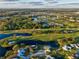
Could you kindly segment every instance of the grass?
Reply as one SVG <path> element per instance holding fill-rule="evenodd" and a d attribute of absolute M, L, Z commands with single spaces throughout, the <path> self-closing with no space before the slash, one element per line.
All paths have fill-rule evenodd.
<path fill-rule="evenodd" d="M 72 33 L 65 33 L 67 34 L 61 33 L 52 33 L 42 34 L 32 33 L 32 36 L 18 36 L 14 38 L 13 36 L 0 40 L 0 43 L 3 43 L 1 44 L 0 45 L 7 46 L 8 46 L 7 40 L 8 41 L 9 40 L 13 41 L 11 40 L 15 41 L 20 40 L 36 40 L 47 41 L 51 41 L 55 40 L 59 41 L 63 39 L 64 38 L 71 38 L 69 37 L 74 38 L 79 37 L 79 32 L 76 32 Z M 4 42 L 5 42 L 5 43 L 4 44 Z"/>
<path fill-rule="evenodd" d="M 58 39 L 67 38 L 73 37 L 71 38 L 79 37 L 79 32 L 75 32 L 77 33 L 69 33 L 65 34 L 61 33 L 54 33 L 42 34 L 38 34 L 36 33 L 31 36 L 20 36 L 20 38 L 28 40 L 26 39 L 32 39 L 45 41 L 49 41 Z M 13 37 L 10 38 L 13 39 Z M 19 36 L 18 35 L 18 37 L 19 37 Z M 16 38 L 17 38 L 17 37 L 16 36 Z"/>
<path fill-rule="evenodd" d="M 18 36 L 14 39 L 13 38 L 13 36 L 6 38 L 4 40 L 15 40 L 13 41 L 22 40 L 35 40 L 48 41 L 58 40 L 59 41 L 63 39 L 64 38 L 70 38 L 70 37 L 74 38 L 79 37 L 79 32 L 75 32 L 77 33 L 64 34 L 59 33 L 61 34 L 57 33 L 53 33 L 45 34 L 35 34 L 31 36 Z"/>

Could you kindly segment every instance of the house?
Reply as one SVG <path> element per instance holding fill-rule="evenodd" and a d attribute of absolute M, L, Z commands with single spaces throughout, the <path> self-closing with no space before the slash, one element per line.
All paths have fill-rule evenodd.
<path fill-rule="evenodd" d="M 17 56 L 22 58 L 23 59 L 30 59 L 31 55 L 29 54 L 30 55 L 25 55 L 25 54 L 27 50 L 27 49 L 22 48 L 18 50 L 18 52 Z"/>
<path fill-rule="evenodd" d="M 76 44 L 71 44 L 63 46 L 62 49 L 66 51 L 69 51 L 73 48 L 79 49 L 79 44 L 78 43 Z"/>
<path fill-rule="evenodd" d="M 78 48 L 79 47 L 79 43 L 77 43 Z"/>
<path fill-rule="evenodd" d="M 50 22 L 49 25 L 50 26 L 55 26 L 55 23 L 54 22 Z"/>
<path fill-rule="evenodd" d="M 38 19 L 36 18 L 32 18 L 33 23 L 34 22 L 38 22 Z"/>
<path fill-rule="evenodd" d="M 49 56 L 51 55 L 46 55 L 46 58 L 44 59 L 54 59 L 56 58 Z"/>
<path fill-rule="evenodd" d="M 51 52 L 51 47 L 49 46 L 44 46 L 44 48 L 45 54 L 47 52 Z"/>
<path fill-rule="evenodd" d="M 74 57 L 72 56 L 68 56 L 68 59 L 74 59 Z"/>
<path fill-rule="evenodd" d="M 77 51 L 74 55 L 75 59 L 78 58 L 79 58 L 79 49 L 77 49 Z"/>
<path fill-rule="evenodd" d="M 31 45 L 32 50 L 33 49 L 37 49 L 38 47 L 35 45 Z"/>
<path fill-rule="evenodd" d="M 66 45 L 63 47 L 61 48 L 66 51 L 70 51 L 71 49 L 71 47 Z"/>
<path fill-rule="evenodd" d="M 41 57 L 45 56 L 45 54 L 44 50 L 41 50 L 37 51 L 37 52 L 32 55 L 34 56 Z"/>
<path fill-rule="evenodd" d="M 18 56 L 24 56 L 26 51 L 24 50 L 26 49 L 22 48 L 18 50 Z"/>
<path fill-rule="evenodd" d="M 72 19 L 68 21 L 74 22 L 76 21 Z"/>
<path fill-rule="evenodd" d="M 73 49 L 75 47 L 74 44 L 70 44 L 70 45 Z"/>
<path fill-rule="evenodd" d="M 59 26 L 64 27 L 64 24 L 58 24 Z"/>
<path fill-rule="evenodd" d="M 36 16 L 32 16 L 32 20 L 36 19 L 38 17 Z"/>
<path fill-rule="evenodd" d="M 9 44 L 12 45 L 10 44 L 15 44 L 15 41 L 11 41 L 7 43 Z"/>
<path fill-rule="evenodd" d="M 79 22 L 79 20 L 76 20 L 76 22 Z"/>
<path fill-rule="evenodd" d="M 55 23 L 56 26 L 60 26 L 63 27 L 64 25 L 63 24 Z"/>
<path fill-rule="evenodd" d="M 49 27 L 49 24 L 43 24 L 42 27 L 47 28 Z"/>
<path fill-rule="evenodd" d="M 57 17 L 55 16 L 53 16 L 51 20 L 57 20 Z"/>
<path fill-rule="evenodd" d="M 75 45 L 74 43 L 75 48 L 79 48 L 76 43 Z"/>
<path fill-rule="evenodd" d="M 77 45 L 78 44 L 71 44 L 69 45 L 73 48 L 79 48 Z"/>

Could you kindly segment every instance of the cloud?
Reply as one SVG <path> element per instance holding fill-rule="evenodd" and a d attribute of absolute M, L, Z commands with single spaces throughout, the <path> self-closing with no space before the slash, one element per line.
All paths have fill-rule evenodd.
<path fill-rule="evenodd" d="M 57 0 L 45 0 L 43 1 L 50 2 L 57 2 Z"/>
<path fill-rule="evenodd" d="M 38 6 L 40 7 L 33 5 L 29 4 L 0 4 L 0 8 L 39 8 L 44 7 L 42 6 Z M 5 6 L 7 5 L 7 7 Z M 30 7 L 28 7 L 28 6 L 29 6 Z"/>
<path fill-rule="evenodd" d="M 41 2 L 30 2 L 27 4 L 38 5 L 45 5 Z"/>
<path fill-rule="evenodd" d="M 18 0 L 0 0 L 1 1 L 20 1 Z"/>
<path fill-rule="evenodd" d="M 68 2 L 67 3 L 66 2 L 63 3 L 63 2 L 60 2 L 58 0 L 29 0 L 27 1 L 27 0 L 0 0 L 0 8 L 74 8 L 75 7 L 75 8 L 79 8 L 79 3 L 77 3 L 77 4 L 75 3 L 75 4 L 67 4 Z M 66 3 L 66 4 L 65 3 Z M 7 6 L 7 7 L 6 7 Z"/>

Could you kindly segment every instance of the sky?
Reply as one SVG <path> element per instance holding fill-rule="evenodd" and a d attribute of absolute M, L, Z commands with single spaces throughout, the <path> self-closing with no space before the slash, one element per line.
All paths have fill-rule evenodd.
<path fill-rule="evenodd" d="M 67 7 L 72 8 L 72 7 L 79 8 L 78 5 L 79 7 L 79 0 L 0 0 L 0 8 L 54 8 L 58 7 L 67 8 Z M 66 5 L 69 4 L 70 3 L 77 3 L 77 5 Z M 63 5 L 64 3 L 65 5 Z"/>

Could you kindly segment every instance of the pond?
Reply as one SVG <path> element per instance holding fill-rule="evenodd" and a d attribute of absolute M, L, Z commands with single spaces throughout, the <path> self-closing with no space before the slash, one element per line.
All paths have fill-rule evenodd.
<path fill-rule="evenodd" d="M 0 39 L 3 39 L 14 35 L 15 34 L 17 36 L 31 36 L 33 34 L 25 33 L 14 33 L 10 34 L 0 34 Z"/>
<path fill-rule="evenodd" d="M 55 49 L 58 49 L 59 47 L 59 45 L 57 41 L 44 41 L 38 40 L 34 40 L 30 39 L 32 40 L 20 40 L 16 41 L 16 44 L 20 44 L 31 45 L 46 45 L 50 46 Z M 3 39 L 14 35 L 15 34 L 16 34 L 16 36 L 31 36 L 33 34 L 24 33 L 14 33 L 14 34 L 0 34 L 0 39 Z M 0 57 L 5 55 L 6 52 L 12 48 L 13 47 L 10 48 L 9 46 L 8 48 L 0 47 Z M 3 51 L 3 52 L 2 53 L 2 51 Z"/>
<path fill-rule="evenodd" d="M 0 46 L 0 57 L 4 56 L 6 52 L 12 49 L 12 47 L 5 47 L 7 48 L 3 47 Z"/>
<path fill-rule="evenodd" d="M 57 41 L 45 41 L 33 40 L 20 40 L 22 41 L 17 41 L 16 45 L 17 44 L 21 44 L 30 45 L 40 45 L 45 46 L 43 45 L 51 46 L 51 48 L 56 49 L 60 48 L 59 47 L 59 45 Z M 0 47 L 0 57 L 4 56 L 7 51 L 12 50 L 12 47 L 5 47 L 7 48 L 3 47 Z"/>
<path fill-rule="evenodd" d="M 35 40 L 20 40 L 19 42 L 18 40 L 16 44 L 20 44 L 33 45 L 48 45 L 54 48 L 59 48 L 59 45 L 57 41 L 47 41 Z"/>
<path fill-rule="evenodd" d="M 10 18 L 11 17 L 5 16 L 0 16 L 0 19 Z"/>

